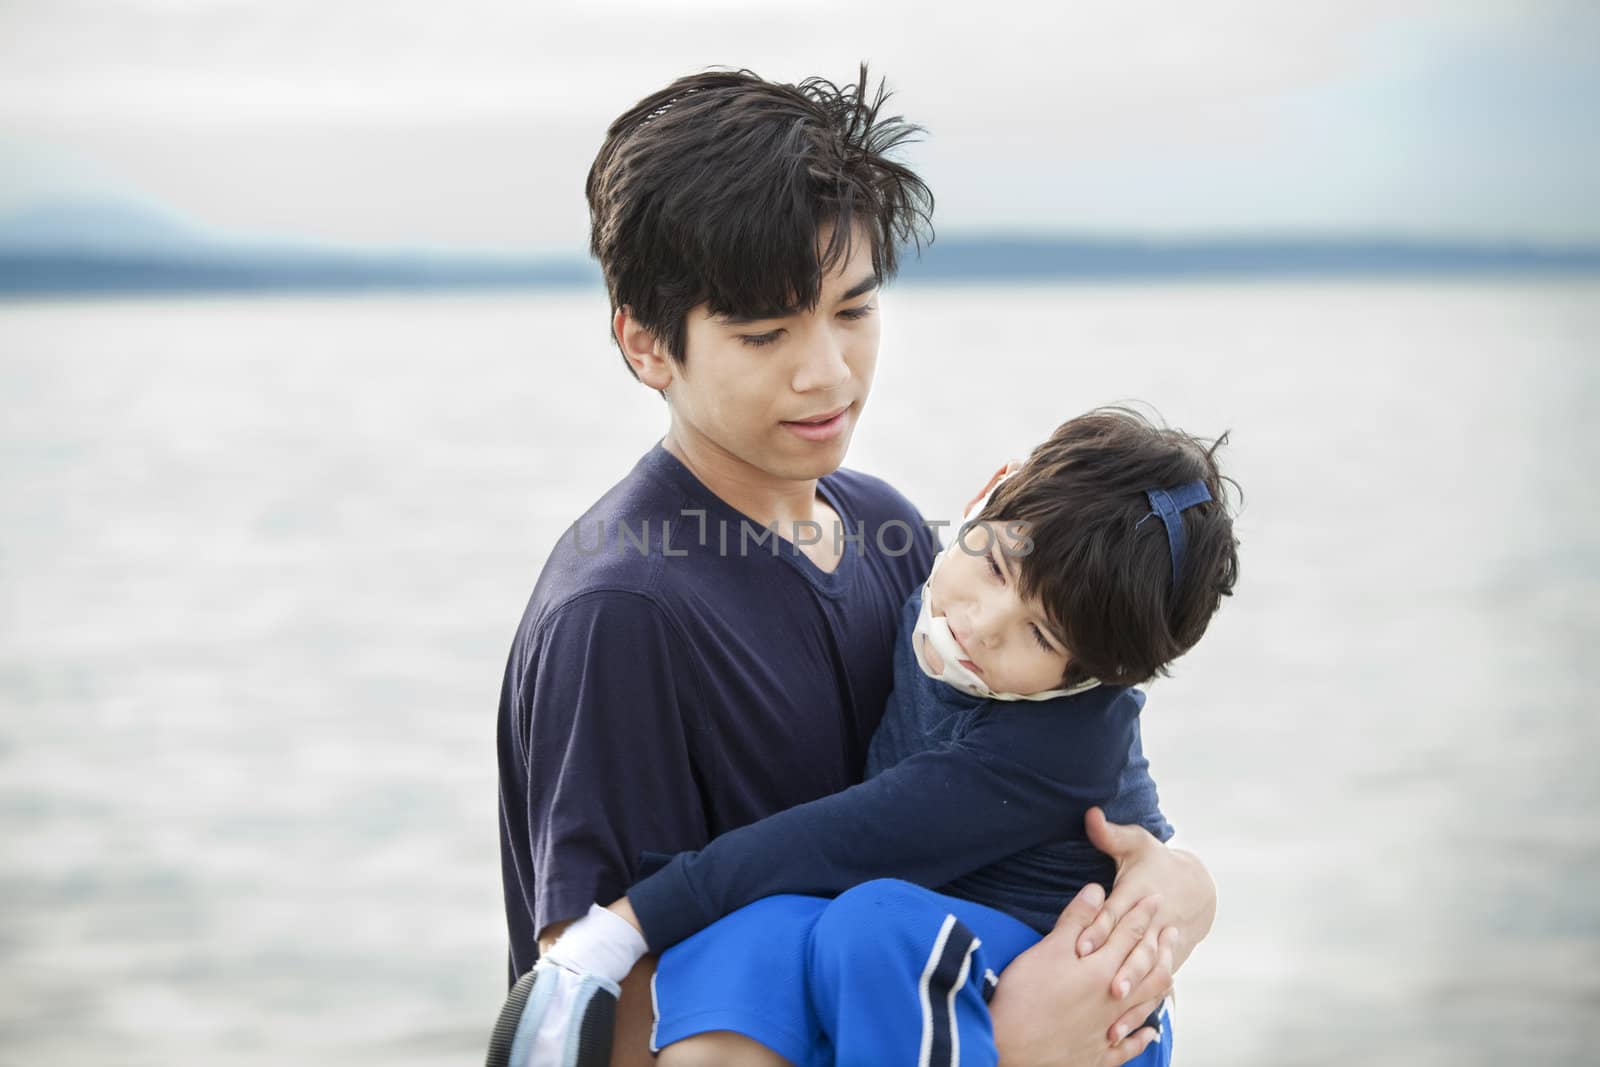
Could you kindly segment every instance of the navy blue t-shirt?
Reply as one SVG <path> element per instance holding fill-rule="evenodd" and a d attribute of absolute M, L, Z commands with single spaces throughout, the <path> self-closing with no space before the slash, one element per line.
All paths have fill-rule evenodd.
<path fill-rule="evenodd" d="M 889 697 L 899 610 L 930 568 L 936 542 L 915 508 L 885 481 L 845 469 L 820 479 L 819 493 L 843 520 L 848 536 L 835 571 L 823 572 L 789 541 L 775 538 L 719 499 L 659 444 L 565 533 L 538 579 L 511 647 L 500 700 L 498 734 L 501 852 L 513 977 L 529 970 L 536 959 L 538 931 L 623 895 L 640 874 L 644 853 L 669 854 L 701 848 L 717 835 L 860 782 L 869 743 Z"/>

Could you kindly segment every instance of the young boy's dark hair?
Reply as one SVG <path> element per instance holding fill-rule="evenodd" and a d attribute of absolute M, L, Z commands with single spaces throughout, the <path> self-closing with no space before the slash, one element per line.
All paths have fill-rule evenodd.
<path fill-rule="evenodd" d="M 685 360 L 685 315 L 702 302 L 715 314 L 765 319 L 815 307 L 824 275 L 850 254 L 854 227 L 862 227 L 871 243 L 871 262 L 880 283 L 895 275 L 897 244 L 931 238 L 932 195 L 920 178 L 887 155 L 922 131 L 900 118 L 879 115 L 888 95 L 882 83 L 869 99 L 866 65 L 856 84 L 840 87 L 817 77 L 792 85 L 769 83 L 748 71 L 718 71 L 686 76 L 640 101 L 613 123 L 587 177 L 586 192 L 591 214 L 591 251 L 602 266 L 613 309 L 628 306 L 635 320 L 656 334 L 679 364 Z M 826 248 L 818 249 L 819 232 L 825 224 L 834 227 Z"/>
<path fill-rule="evenodd" d="M 1021 470 L 998 486 L 975 521 L 1006 525 L 1024 522 L 1032 550 L 1018 557 L 1020 594 L 1028 600 L 1036 596 L 1068 645 L 1070 660 L 1065 685 L 1094 677 L 1107 684 L 1134 685 L 1167 673 L 1165 668 L 1199 641 L 1223 596 L 1231 595 L 1238 573 L 1237 546 L 1223 483 L 1214 455 L 1228 438 L 1227 433 L 1211 443 L 1156 424 L 1126 408 L 1101 408 L 1065 423 L 1031 453 Z M 1180 575 L 1174 577 L 1167 529 L 1146 494 L 1150 490 L 1170 490 L 1198 479 L 1209 491 L 1211 499 L 1179 511 L 1186 547 Z"/>

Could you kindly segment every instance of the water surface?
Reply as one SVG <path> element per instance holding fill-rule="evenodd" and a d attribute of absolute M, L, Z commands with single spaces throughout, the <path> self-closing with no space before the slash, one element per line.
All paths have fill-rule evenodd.
<path fill-rule="evenodd" d="M 665 406 L 631 381 L 607 338 L 603 296 L 558 294 L 0 304 L 0 1062 L 20 1064 L 452 1064 L 477 1061 L 503 988 L 504 946 L 495 822 L 494 711 L 507 644 L 546 551 L 571 520 L 661 434 Z M 1194 432 L 1234 431 L 1225 462 L 1244 487 L 1242 582 L 1199 649 L 1151 693 L 1144 734 L 1168 814 L 1222 887 L 1218 926 L 1180 978 L 1184 1064 L 1460 1064 L 1589 1060 L 1579 1021 L 1600 1012 L 1600 796 L 1592 648 L 1600 634 L 1600 284 L 1447 283 L 890 289 L 877 384 L 849 463 L 891 479 L 930 516 L 952 516 L 994 468 L 1088 406 L 1136 396 Z"/>

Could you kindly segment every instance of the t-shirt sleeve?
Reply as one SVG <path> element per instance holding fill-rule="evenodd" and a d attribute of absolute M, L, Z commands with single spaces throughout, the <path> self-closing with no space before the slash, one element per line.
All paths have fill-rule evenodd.
<path fill-rule="evenodd" d="M 1053 723 L 1026 709 L 999 710 L 965 737 L 909 757 L 860 784 L 722 835 L 701 851 L 682 854 L 628 892 L 651 950 L 659 952 L 752 901 L 782 892 L 830 896 L 868 880 L 890 876 L 933 888 L 1023 849 L 1079 833 L 1087 809 L 1112 797 L 1129 746 L 1136 705 L 1116 699 L 1078 714 L 1056 711 Z"/>
<path fill-rule="evenodd" d="M 694 687 L 681 637 L 657 605 L 643 595 L 611 591 L 588 594 L 556 609 L 539 626 L 520 678 L 508 684 L 516 728 L 512 738 L 526 769 L 524 795 L 503 800 L 524 805 L 528 841 L 520 887 L 534 917 L 535 936 L 549 924 L 583 914 L 591 903 L 619 899 L 639 872 L 641 854 L 695 848 L 707 840 L 706 822 L 692 764 Z"/>

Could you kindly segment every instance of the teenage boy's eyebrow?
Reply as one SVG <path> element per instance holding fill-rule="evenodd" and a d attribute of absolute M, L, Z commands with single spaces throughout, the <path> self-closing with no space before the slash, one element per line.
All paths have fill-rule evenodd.
<path fill-rule="evenodd" d="M 745 314 L 733 312 L 711 316 L 720 324 L 727 326 L 745 326 L 753 323 L 779 320 L 794 314 L 793 310 L 775 309 L 765 313 Z M 875 290 L 880 287 L 880 279 L 875 275 L 868 275 L 840 296 L 838 302 L 842 303 L 859 297 Z"/>
<path fill-rule="evenodd" d="M 880 284 L 879 278 L 875 275 L 869 275 L 858 282 L 839 298 L 840 303 L 857 298 L 878 288 Z"/>
<path fill-rule="evenodd" d="M 731 313 L 712 316 L 719 325 L 729 326 L 743 326 L 759 322 L 775 321 L 787 317 L 791 312 L 777 310 L 770 313 L 747 314 Z"/>

